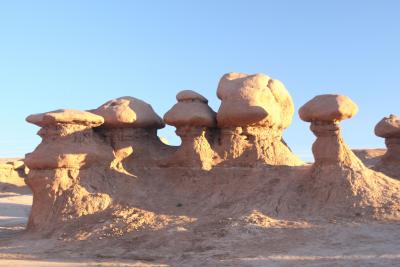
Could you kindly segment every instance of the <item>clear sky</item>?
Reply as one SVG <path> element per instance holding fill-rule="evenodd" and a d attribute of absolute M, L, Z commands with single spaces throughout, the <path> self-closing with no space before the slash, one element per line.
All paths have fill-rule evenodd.
<path fill-rule="evenodd" d="M 110 99 L 122 96 L 133 96 L 149 102 L 161 117 L 176 102 L 175 94 L 182 89 L 191 89 L 199 92 L 208 98 L 212 107 L 217 111 L 219 104 L 215 91 L 220 77 L 226 72 L 264 73 L 281 80 L 291 93 L 297 109 L 316 94 L 335 93 L 348 95 L 359 105 L 360 111 L 354 118 L 342 123 L 345 140 L 352 148 L 383 147 L 383 140 L 373 135 L 374 125 L 384 116 L 400 111 L 400 1 L 234 1 L 99 1 L 39 1 L 13 1 L 0 1 L 0 78 L 1 106 L 0 157 L 21 156 L 33 150 L 40 140 L 36 133 L 38 128 L 25 122 L 26 115 L 62 108 L 87 109 L 95 108 Z M 296 112 L 292 125 L 284 134 L 286 141 L 296 153 L 305 158 L 309 158 L 314 137 L 305 122 L 300 121 Z M 180 143 L 171 126 L 158 132 L 173 144 Z"/>

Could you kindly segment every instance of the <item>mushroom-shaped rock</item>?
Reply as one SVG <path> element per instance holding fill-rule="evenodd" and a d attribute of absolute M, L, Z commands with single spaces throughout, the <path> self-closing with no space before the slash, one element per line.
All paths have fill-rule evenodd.
<path fill-rule="evenodd" d="M 325 95 L 320 95 L 315 97 L 300 108 L 299 113 L 300 118 L 304 121 L 308 122 L 317 121 L 323 121 L 328 122 L 341 121 L 353 117 L 358 111 L 358 107 L 349 97 L 340 95 L 330 94 Z"/>
<path fill-rule="evenodd" d="M 161 142 L 157 136 L 157 129 L 165 127 L 165 123 L 155 112 L 149 104 L 137 98 L 125 96 L 107 102 L 91 112 L 104 118 L 104 124 L 97 130 L 107 137 L 106 138 L 114 150 L 114 154 L 115 158 L 111 165 L 115 169 L 119 171 L 126 172 L 128 167 L 123 165 L 123 161 L 128 160 L 132 160 L 133 165 L 141 165 L 152 164 L 152 162 L 165 154 L 168 147 Z"/>
<path fill-rule="evenodd" d="M 242 165 L 252 165 L 258 162 L 271 165 L 301 165 L 302 163 L 290 150 L 282 139 L 282 130 L 290 126 L 294 112 L 294 107 L 293 102 L 289 93 L 281 82 L 273 79 L 264 74 L 260 74 L 250 75 L 242 73 L 228 73 L 222 77 L 218 85 L 217 94 L 218 98 L 221 99 L 221 104 L 217 114 L 218 127 L 221 128 L 221 145 L 218 149 L 218 154 L 224 159 L 239 159 L 232 164 L 240 163 Z"/>
<path fill-rule="evenodd" d="M 53 111 L 45 113 L 29 115 L 26 119 L 27 122 L 34 124 L 40 127 L 44 127 L 59 124 L 70 124 L 81 125 L 89 127 L 95 127 L 99 126 L 104 123 L 104 119 L 102 117 L 89 112 L 77 110 L 67 109 L 61 109 L 59 110 Z"/>
<path fill-rule="evenodd" d="M 198 126 L 203 127 L 212 128 L 216 127 L 216 115 L 214 111 L 207 105 L 208 100 L 199 94 L 193 91 L 189 90 L 179 92 L 177 96 L 178 103 L 173 106 L 164 116 L 164 121 L 168 124 L 176 127 L 187 126 Z"/>
<path fill-rule="evenodd" d="M 383 118 L 376 126 L 375 129 L 375 134 L 380 137 L 385 138 L 385 143 L 387 148 L 386 152 L 378 163 L 374 168 L 375 169 L 382 172 L 391 177 L 398 179 L 400 179 L 400 117 L 392 114 L 388 117 Z"/>
<path fill-rule="evenodd" d="M 62 219 L 59 212 L 65 212 L 72 216 L 73 212 L 69 208 L 73 209 L 77 206 L 89 204 L 91 212 L 103 209 L 109 204 L 109 198 L 106 194 L 93 192 L 82 194 L 83 187 L 79 184 L 79 180 L 88 180 L 92 175 L 91 167 L 98 169 L 108 168 L 112 159 L 112 150 L 110 146 L 104 143 L 102 139 L 93 132 L 92 128 L 100 126 L 105 121 L 102 117 L 89 112 L 66 109 L 62 109 L 45 113 L 28 116 L 26 121 L 42 127 L 38 134 L 42 137 L 42 141 L 34 151 L 26 155 L 25 164 L 30 170 L 26 182 L 33 192 L 33 204 L 28 226 L 30 228 L 35 228 L 39 226 L 46 227 L 46 222 Z M 77 202 L 73 203 L 66 200 L 70 197 L 79 197 L 82 203 Z M 105 200 L 104 205 L 96 206 L 101 200 Z M 80 195 L 75 195 L 77 188 Z M 59 209 L 54 207 L 61 205 Z"/>
<path fill-rule="evenodd" d="M 178 93 L 177 97 L 178 103 L 173 106 L 164 116 L 164 121 L 168 124 L 176 127 L 176 133 L 182 138 L 182 145 L 175 154 L 171 158 L 167 160 L 168 165 L 181 164 L 185 164 L 192 167 L 200 167 L 206 169 L 210 169 L 211 167 L 214 153 L 207 139 L 207 135 L 209 134 L 209 129 L 216 127 L 216 113 L 207 105 L 208 100 L 196 92 L 189 90 L 185 90 Z"/>
<path fill-rule="evenodd" d="M 25 163 L 29 169 L 44 169 L 67 168 L 74 168 L 78 169 L 86 167 L 96 161 L 103 161 L 110 157 L 107 153 L 107 149 L 104 151 L 99 151 L 99 147 L 105 148 L 99 139 L 93 137 L 92 128 L 100 126 L 105 121 L 102 117 L 88 112 L 76 110 L 63 109 L 40 114 L 29 115 L 26 120 L 43 128 L 38 133 L 43 139 L 42 143 L 36 148 L 34 152 L 27 154 L 25 158 Z"/>
<path fill-rule="evenodd" d="M 244 126 L 252 126 L 256 125 L 267 126 L 275 126 L 279 128 L 287 128 L 291 123 L 294 112 L 294 106 L 291 98 L 288 92 L 284 86 L 280 81 L 272 79 L 266 75 L 262 74 L 249 75 L 242 73 L 228 73 L 222 77 L 219 83 L 217 91 L 217 95 L 222 102 L 217 115 L 218 125 L 221 127 Z"/>
<path fill-rule="evenodd" d="M 386 117 L 381 120 L 375 127 L 375 134 L 380 137 L 385 138 L 400 138 L 400 117 L 392 114 L 388 117 Z"/>
<path fill-rule="evenodd" d="M 161 118 L 156 114 L 151 106 L 147 103 L 139 99 L 132 97 L 125 96 L 127 97 L 123 97 L 111 100 L 102 105 L 98 108 L 90 112 L 92 112 L 103 117 L 105 121 L 103 127 L 116 128 L 126 127 L 139 128 L 152 128 L 159 129 L 165 127 L 165 125 Z"/>
<path fill-rule="evenodd" d="M 341 135 L 339 121 L 350 118 L 356 114 L 358 110 L 357 106 L 349 97 L 340 95 L 329 94 L 325 95 L 320 95 L 313 98 L 299 109 L 299 115 L 302 120 L 312 123 L 310 128 L 317 137 L 317 139 L 313 145 L 313 152 L 316 165 L 321 164 L 344 164 L 362 167 L 363 165 L 361 162 L 345 144 Z"/>

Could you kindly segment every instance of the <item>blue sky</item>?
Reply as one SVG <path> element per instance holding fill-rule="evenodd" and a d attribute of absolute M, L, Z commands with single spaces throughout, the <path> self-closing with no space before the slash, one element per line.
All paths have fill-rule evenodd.
<path fill-rule="evenodd" d="M 383 140 L 373 135 L 373 127 L 382 117 L 391 113 L 400 114 L 400 1 L 182 1 L 0 1 L 0 87 L 1 97 L 0 118 L 2 125 L 0 133 L 0 157 L 21 156 L 33 150 L 40 140 L 36 133 L 38 128 L 25 122 L 26 115 L 62 108 L 87 109 L 94 108 L 113 98 L 128 95 L 148 101 L 161 117 L 174 104 L 176 93 L 183 89 L 191 89 L 199 92 L 208 98 L 212 107 L 217 111 L 219 104 L 215 91 L 220 77 L 226 72 L 265 73 L 284 82 L 294 99 L 296 110 L 315 95 L 327 93 L 347 94 L 359 105 L 360 111 L 354 118 L 342 123 L 345 140 L 352 148 L 384 147 Z M 300 121 L 296 112 L 292 126 L 285 132 L 284 137 L 293 150 L 304 158 L 310 158 L 313 136 L 307 123 Z M 159 132 L 174 144 L 180 143 L 171 126 Z"/>

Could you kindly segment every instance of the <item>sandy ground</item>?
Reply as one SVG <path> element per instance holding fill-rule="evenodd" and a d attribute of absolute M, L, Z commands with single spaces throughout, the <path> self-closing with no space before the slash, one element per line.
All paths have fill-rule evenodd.
<path fill-rule="evenodd" d="M 77 241 L 68 242 L 51 239 L 39 239 L 27 236 L 24 230 L 32 199 L 30 195 L 2 192 L 0 196 L 0 266 L 153 266 L 335 266 L 400 266 L 400 222 L 368 222 L 332 221 L 323 223 L 318 221 L 303 223 L 268 224 L 264 227 L 250 224 L 242 225 L 226 223 L 223 228 L 215 227 L 214 232 L 208 236 L 203 233 L 194 241 L 196 244 L 173 254 L 168 254 L 168 248 L 145 252 L 135 251 L 134 243 L 124 240 L 116 243 L 109 240 L 98 240 L 93 246 L 93 251 L 87 248 L 90 244 Z M 177 231 L 171 235 L 171 240 L 181 235 L 178 240 L 182 240 L 187 233 L 183 231 Z M 155 238 L 153 234 L 149 237 Z"/>

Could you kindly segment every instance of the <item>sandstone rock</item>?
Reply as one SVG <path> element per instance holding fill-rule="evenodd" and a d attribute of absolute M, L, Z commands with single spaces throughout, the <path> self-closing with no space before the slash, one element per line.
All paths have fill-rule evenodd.
<path fill-rule="evenodd" d="M 241 126 L 275 126 L 278 128 L 287 128 L 291 123 L 294 112 L 294 106 L 291 98 L 285 87 L 280 81 L 272 79 L 266 75 L 262 74 L 249 75 L 241 73 L 228 73 L 223 76 L 218 84 L 217 95 L 222 101 L 217 116 L 218 124 L 221 128 Z"/>
<path fill-rule="evenodd" d="M 400 117 L 392 114 L 388 117 L 386 117 L 381 120 L 375 127 L 375 134 L 380 137 L 387 138 L 400 138 Z"/>
<path fill-rule="evenodd" d="M 113 147 L 115 158 L 110 166 L 119 172 L 130 173 L 126 164 L 129 160 L 132 166 L 145 166 L 154 164 L 154 162 L 163 157 L 169 151 L 168 146 L 164 145 L 157 136 L 157 130 L 166 126 L 161 118 L 157 115 L 149 104 L 143 101 L 133 97 L 122 97 L 107 102 L 91 112 L 104 117 L 104 124 L 99 128 L 95 130 L 103 135 L 109 144 Z"/>
<path fill-rule="evenodd" d="M 217 95 L 222 101 L 217 114 L 218 127 L 221 128 L 220 135 L 216 149 L 225 164 L 252 166 L 256 164 L 283 165 L 303 165 L 302 161 L 293 154 L 282 138 L 282 131 L 289 126 L 292 120 L 294 109 L 292 100 L 288 92 L 280 81 L 272 79 L 266 75 L 262 74 L 249 75 L 241 73 L 228 73 L 221 78 L 217 91 Z"/>
<path fill-rule="evenodd" d="M 110 147 L 104 143 L 102 139 L 93 132 L 92 128 L 100 125 L 104 122 L 103 118 L 94 114 L 88 112 L 73 110 L 59 110 L 41 114 L 31 115 L 26 120 L 43 128 L 37 133 L 42 137 L 42 141 L 36 149 L 31 153 L 27 154 L 24 161 L 30 171 L 26 179 L 26 183 L 33 192 L 33 204 L 28 226 L 30 229 L 37 229 L 41 227 L 46 227 L 51 220 L 61 220 L 66 215 L 67 211 L 84 204 L 79 202 L 66 204 L 66 199 L 72 197 L 86 202 L 99 193 L 93 192 L 88 192 L 83 195 L 79 195 L 71 196 L 72 192 L 85 192 L 82 190 L 71 191 L 71 188 L 79 188 L 81 179 L 85 180 L 93 174 L 89 171 L 83 171 L 91 167 L 101 170 L 109 168 L 112 157 L 112 151 Z M 62 205 L 62 209 L 66 213 L 62 213 L 61 209 L 54 210 L 55 203 Z"/>
<path fill-rule="evenodd" d="M 104 118 L 104 123 L 103 127 L 116 128 L 128 127 L 135 128 L 152 128 L 159 129 L 165 127 L 165 125 L 161 118 L 156 114 L 151 106 L 145 102 L 139 99 L 132 97 L 127 96 L 108 101 L 95 110 L 91 110 L 91 112 L 100 116 Z"/>
<path fill-rule="evenodd" d="M 70 124 L 86 126 L 90 128 L 92 127 L 96 127 L 103 124 L 104 120 L 103 118 L 92 113 L 87 112 L 83 111 L 68 109 L 61 109 L 45 113 L 39 114 L 34 114 L 27 117 L 26 120 L 28 122 L 36 125 L 40 127 L 44 127 L 49 126 L 60 124 Z"/>
<path fill-rule="evenodd" d="M 0 159 L 0 192 L 6 191 L 9 192 L 24 192 L 28 191 L 24 180 L 26 176 L 28 171 L 25 166 L 23 160 L 18 158 L 8 159 Z"/>
<path fill-rule="evenodd" d="M 375 127 L 375 133 L 377 136 L 385 138 L 385 142 L 387 149 L 386 153 L 373 169 L 380 171 L 393 178 L 400 179 L 400 117 L 392 114 L 388 117 L 383 118 Z"/>
<path fill-rule="evenodd" d="M 313 145 L 312 149 L 314 156 L 316 165 L 325 164 L 337 164 L 358 165 L 359 169 L 363 167 L 362 163 L 347 146 L 344 142 L 341 135 L 339 122 L 347 118 L 351 118 L 358 110 L 357 106 L 349 97 L 331 94 L 329 95 L 320 95 L 315 97 L 300 108 L 299 113 L 301 119 L 308 122 L 311 122 L 311 130 L 316 135 L 317 139 Z"/>
<path fill-rule="evenodd" d="M 175 154 L 167 160 L 167 165 L 181 165 L 193 167 L 200 167 L 204 169 L 210 169 L 212 165 L 214 153 L 207 138 L 208 128 L 212 128 L 216 127 L 216 113 L 207 105 L 208 100 L 194 91 L 187 90 L 179 92 L 177 96 L 178 103 L 173 106 L 164 116 L 164 121 L 168 124 L 176 127 L 176 134 L 181 137 L 182 141 L 181 146 Z"/>
<path fill-rule="evenodd" d="M 176 97 L 177 101 L 195 101 L 197 100 L 204 103 L 208 103 L 208 100 L 203 96 L 194 91 L 190 90 L 184 90 L 180 92 L 179 92 Z"/>
<path fill-rule="evenodd" d="M 330 122 L 341 121 L 353 117 L 358 111 L 358 107 L 351 99 L 346 96 L 330 94 L 325 95 L 320 95 L 315 97 L 300 108 L 299 113 L 301 119 L 307 122 L 317 121 L 326 122 Z"/>
<path fill-rule="evenodd" d="M 287 190 L 292 193 L 286 199 L 282 196 L 282 202 L 302 210 L 306 213 L 316 216 L 324 216 L 366 217 L 383 216 L 377 214 L 388 211 L 391 215 L 398 216 L 395 202 L 399 200 L 399 183 L 381 174 L 368 169 L 348 147 L 343 140 L 340 129 L 339 121 L 354 115 L 357 107 L 348 97 L 332 95 L 322 95 L 314 98 L 303 106 L 299 112 L 301 119 L 311 122 L 311 129 L 317 138 L 312 149 L 315 160 L 310 171 L 295 183 L 292 189 Z"/>
<path fill-rule="evenodd" d="M 208 101 L 207 99 L 195 92 L 187 90 L 179 92 L 177 96 L 178 103 L 173 106 L 164 116 L 164 121 L 168 124 L 176 127 L 187 126 L 199 126 L 211 128 L 216 127 L 216 115 L 214 111 L 207 105 Z"/>
<path fill-rule="evenodd" d="M 43 139 L 42 143 L 37 147 L 33 153 L 27 154 L 24 161 L 29 169 L 43 169 L 66 168 L 75 168 L 79 169 L 91 164 L 96 161 L 101 162 L 110 157 L 103 152 L 104 146 L 99 146 L 100 141 L 93 138 L 92 128 L 100 125 L 104 122 L 103 118 L 94 114 L 87 112 L 75 110 L 59 110 L 46 113 L 27 116 L 27 121 L 43 128 L 38 133 Z"/>

